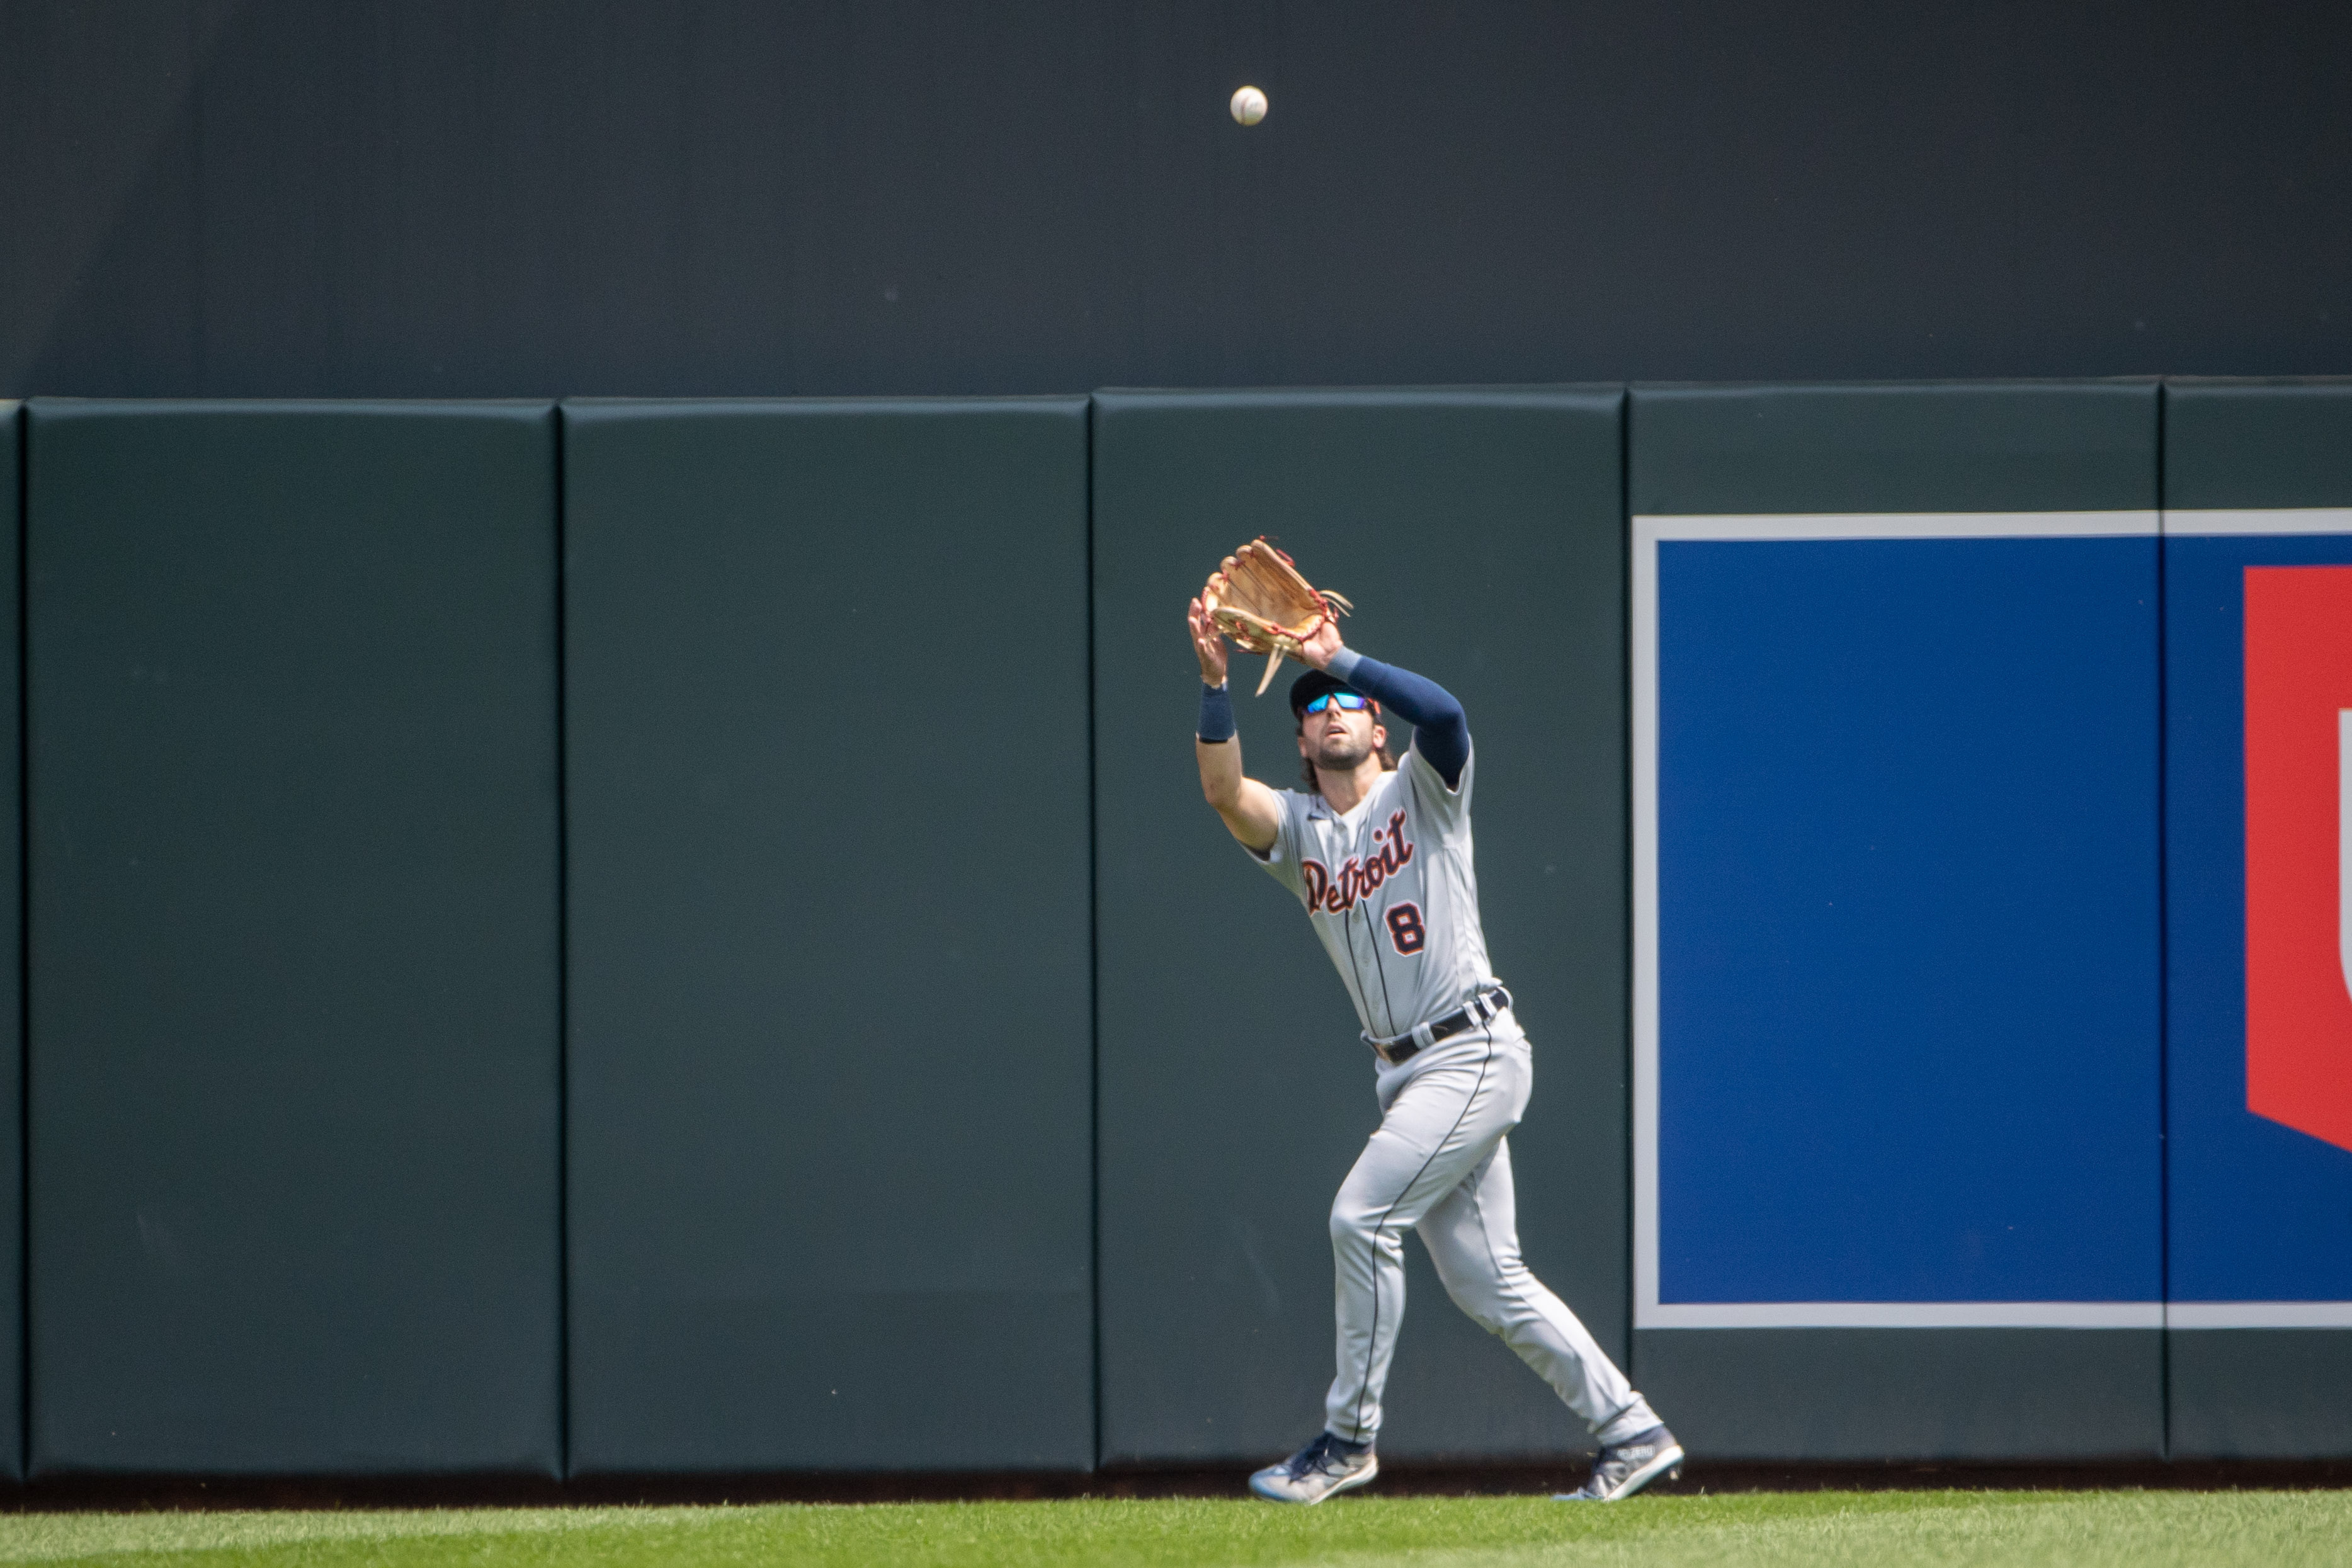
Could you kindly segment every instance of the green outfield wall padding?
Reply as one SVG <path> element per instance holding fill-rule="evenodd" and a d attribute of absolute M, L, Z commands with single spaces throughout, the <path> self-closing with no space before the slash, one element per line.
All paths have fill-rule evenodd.
<path fill-rule="evenodd" d="M 2121 925 L 2106 968 L 2081 983 L 2110 985 L 2137 1011 L 2121 1014 L 2094 1068 L 2067 1067 L 2038 1079 L 1971 1066 L 1967 1052 L 1915 1068 L 1920 1044 L 1891 1030 L 1883 1045 L 1892 1071 L 1918 1084 L 1948 1071 L 1967 1094 L 1920 1100 L 1915 1163 L 1908 1149 L 1890 1149 L 1882 1126 L 1854 1126 L 1851 1142 L 1891 1160 L 1889 1188 L 1908 1183 L 1944 1204 L 1937 1224 L 1969 1211 L 1969 1159 L 1992 1171 L 2010 1138 L 2037 1139 L 2035 1158 L 2045 1158 L 2106 1206 L 2088 1222 L 2072 1211 L 2052 1211 L 2006 1191 L 1992 1207 L 2002 1220 L 2078 1226 L 2103 1245 L 2119 1234 L 2128 1242 L 2129 1266 L 2116 1268 L 2131 1307 L 2116 1311 L 2104 1276 L 2087 1310 L 2126 1322 L 2138 1314 L 2150 1327 L 1856 1328 L 1761 1325 L 1802 1321 L 1810 1302 L 1835 1324 L 1844 1295 L 1817 1295 L 1810 1279 L 1845 1268 L 1865 1276 L 1878 1264 L 1866 1240 L 1842 1261 L 1833 1247 L 1774 1262 L 1795 1285 L 1779 1294 L 1671 1298 L 1666 1304 L 1734 1326 L 1643 1327 L 1634 1332 L 1633 1375 L 1697 1457 L 1939 1459 L 2158 1454 L 2164 1448 L 2160 1330 L 2159 969 L 2155 529 L 2158 491 L 2158 390 L 2153 382 L 1922 384 L 1902 386 L 1634 387 L 1629 398 L 1629 510 L 1634 518 L 1855 513 L 2147 512 L 2145 520 L 2097 520 L 2046 531 L 2067 536 L 2052 560 L 2078 561 L 2077 540 L 2122 522 L 2146 538 L 2112 539 L 2113 551 L 2100 557 L 2095 601 L 2115 626 L 2126 627 L 2084 660 L 2113 678 L 2098 688 L 2099 759 L 2126 794 L 2115 808 L 2148 823 L 2145 842 L 2103 847 L 2099 877 L 2113 885 L 2112 902 L 2147 926 Z M 1856 867 L 1895 864 L 1895 855 L 1932 880 L 1945 873 L 1920 846 L 1937 843 L 1934 822 L 1902 820 L 1902 804 L 1870 793 L 1901 767 L 1878 772 L 1866 746 L 1837 752 L 1859 779 L 1831 773 L 1823 758 L 1810 799 L 1836 799 L 1845 790 L 1854 818 L 1891 822 L 1906 838 L 1863 847 L 1839 869 L 1865 908 L 1894 908 L 1908 888 L 1882 884 Z M 1967 1267 L 1944 1268 L 1936 1284 L 1906 1289 L 1905 1281 L 1866 1300 L 1891 1311 L 1916 1310 L 1928 1322 L 1967 1322 L 1971 1313 L 2042 1317 L 2047 1325 L 2068 1312 L 2061 1247 L 2042 1258 L 2038 1277 L 2022 1266 L 2024 1299 L 1995 1294 L 2007 1278 L 1960 1301 L 1946 1302 L 1934 1289 Z M 1938 931 L 1931 916 L 1916 927 L 1866 932 L 1855 948 L 1879 967 L 1819 992 L 1801 991 L 1828 1030 L 1901 1016 L 1899 1009 L 1870 1013 L 1857 997 L 1921 942 L 1969 955 L 1980 950 L 1969 931 Z M 1662 959 L 1664 1008 L 1685 1024 L 1695 1016 L 1688 996 L 1712 997 L 1714 1036 L 1686 1027 L 1684 1040 L 1737 1037 L 1750 1016 L 1785 1020 L 1786 996 L 1705 988 L 1705 975 L 1727 969 L 1734 961 L 1683 938 L 1683 970 Z M 1805 1043 L 1759 1026 L 1764 1044 L 1751 1044 L 1757 1083 L 1802 1107 L 1877 1106 L 1869 1094 L 1801 1074 L 1819 1070 L 1811 1056 L 1793 1077 L 1777 1065 Z M 1683 843 L 1717 843 L 1686 827 L 1712 809 L 1731 812 L 1765 779 L 1795 776 L 1779 763 L 1757 763 L 1753 778 L 1724 766 L 1672 780 Z M 1678 581 L 1716 585 L 1734 580 L 1727 569 L 1698 577 L 1694 552 L 1786 550 L 1867 593 L 1873 559 L 1827 553 L 1845 547 L 1809 537 L 1803 543 L 1675 544 Z M 1840 703 L 1864 684 L 1831 658 L 1819 665 L 1819 680 L 1788 688 L 1816 706 L 1801 715 L 1816 735 L 1835 734 Z M 1685 1133 L 1675 1163 L 1661 1159 L 1662 1170 L 1701 1168 L 1675 1104 L 1692 1104 L 1698 1087 L 1670 1034 L 1661 1047 L 1663 1094 L 1684 1097 L 1654 1113 Z M 1704 902 L 1710 886 L 1734 897 L 1756 864 L 1785 868 L 1766 851 L 1741 862 L 1731 847 L 1707 878 L 1682 861 L 1682 895 Z M 1919 652 L 1921 689 L 1961 692 L 1958 703 L 1976 701 L 1965 647 Z M 2013 539 L 1975 558 L 1993 604 L 2029 605 L 2031 595 L 2002 596 L 1998 585 L 2021 584 L 2032 576 Z M 1662 655 L 1659 777 L 1702 704 L 1686 689 L 1678 703 Z M 1673 1192 L 1693 1194 L 1677 1223 L 1688 1227 L 1658 1243 L 1685 1279 L 1696 1273 L 1687 1237 L 1707 1233 L 1692 1215 L 1706 1194 L 1723 1191 L 1689 1178 Z M 2038 731 L 2020 744 L 2011 776 L 2025 782 L 2038 775 L 2052 737 Z M 1756 1131 L 1716 1124 L 1699 1130 L 1718 1161 Z M 1887 552 L 1907 525 L 1891 524 L 1856 549 Z M 1759 715 L 1761 728 L 1731 729 L 1717 713 L 1717 734 L 1770 735 L 1775 716 Z M 2116 1153 L 2113 1163 L 2077 1171 L 2075 1149 Z M 1842 1137 L 1835 1110 L 1823 1110 L 1817 1143 Z M 1658 623 L 1673 629 L 1677 607 L 1698 600 L 1661 600 Z M 1662 1222 L 1656 1213 L 1634 1215 L 1636 1244 Z M 1853 1205 L 1835 1193 L 1815 1212 L 1846 1214 Z M 1772 942 L 1804 939 L 1763 933 L 1749 951 L 1769 953 Z M 1883 580 L 1934 595 L 1890 567 Z M 1916 736 L 1883 741 L 1887 751 L 1923 744 Z M 1771 666 L 1780 647 L 1756 649 L 1759 668 Z M 1790 913 L 1786 932 L 1822 930 Z M 1818 658 L 1812 644 L 1790 633 L 1790 646 Z M 1676 647 L 1698 646 L 1686 618 Z M 1786 1201 L 1793 1210 L 1811 1200 L 1800 1187 Z M 1771 758 L 1764 742 L 1733 755 Z M 2073 634 L 2064 625 L 2043 632 L 2059 644 Z M 1933 770 L 1908 775 L 1932 791 Z M 1801 963 L 1803 953 L 1783 954 L 1779 968 Z M 1989 1253 L 1981 1235 L 1958 1243 Z M 1704 917 L 1676 929 L 1706 931 Z"/>
<path fill-rule="evenodd" d="M 567 404 L 565 422 L 572 1464 L 575 1471 L 1087 1468 L 1093 1458 L 1086 400 L 1060 400 Z"/>
<path fill-rule="evenodd" d="M 1906 385 L 1637 387 L 1633 395 L 1629 503 L 1633 514 L 2088 510 L 2153 508 L 2156 504 L 2155 384 L 2148 383 L 1985 383 Z"/>
<path fill-rule="evenodd" d="M 1378 1121 L 1371 1060 L 1344 988 L 1296 900 L 1256 868 L 1202 802 L 1192 750 L 1200 682 L 1183 624 L 1184 605 L 1225 553 L 1256 533 L 1270 534 L 1316 582 L 1352 597 L 1349 644 L 1439 681 L 1465 702 L 1476 748 L 1476 866 L 1491 958 L 1535 1044 L 1535 1097 L 1512 1144 L 1528 1262 L 1621 1357 L 1627 1325 L 1626 1141 L 1627 894 L 1621 392 L 1618 388 L 1198 394 L 1098 393 L 1096 405 L 1094 557 L 1103 1458 L 1108 1464 L 1267 1459 L 1314 1435 L 1333 1367 L 1332 1261 L 1326 1218 L 1337 1187 Z M 1543 1457 L 1585 1447 L 1583 1427 L 1513 1354 L 1450 1304 L 1416 1240 L 1381 1447 L 1388 1457 Z M 1295 784 L 1299 764 L 1283 689 L 1252 699 L 1264 661 L 1240 655 L 1234 681 L 1246 768 L 1277 787 Z"/>
<path fill-rule="evenodd" d="M 551 405 L 35 404 L 30 406 L 27 521 L 30 780 L 31 1468 L 51 1472 L 554 1472 L 560 1468 L 559 869 L 554 416 Z"/>
<path fill-rule="evenodd" d="M 23 1300 L 22 1074 L 23 969 L 8 955 L 21 952 L 23 868 L 21 835 L 10 829 L 23 821 L 20 739 L 22 674 L 19 656 L 21 500 L 23 422 L 21 405 L 0 401 L 0 1476 L 14 1478 L 23 1474 L 23 1426 L 6 1414 L 22 1408 Z"/>
<path fill-rule="evenodd" d="M 2170 1405 L 2170 1454 L 2178 1459 L 2340 1458 L 2352 1452 L 2352 1330 L 2310 1329 L 2176 1330 L 2171 1332 L 2167 1364 Z"/>
<path fill-rule="evenodd" d="M 1635 1363 L 1641 1384 L 1694 1456 L 1711 1460 L 2029 1460 L 2155 1457 L 2162 1449 L 2161 1348 L 2158 1332 L 2053 1329 L 1808 1329 L 1638 1331 Z"/>
<path fill-rule="evenodd" d="M 2286 381 L 2176 380 L 2166 383 L 2164 503 L 2168 509 L 2289 509 L 2352 506 L 2352 380 Z"/>

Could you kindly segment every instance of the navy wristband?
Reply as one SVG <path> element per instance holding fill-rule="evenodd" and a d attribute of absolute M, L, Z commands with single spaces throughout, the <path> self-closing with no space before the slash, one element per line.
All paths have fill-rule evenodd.
<path fill-rule="evenodd" d="M 1230 740 L 1237 731 L 1229 688 L 1225 686 L 1211 687 L 1203 681 L 1196 734 L 1202 742 L 1214 743 Z"/>

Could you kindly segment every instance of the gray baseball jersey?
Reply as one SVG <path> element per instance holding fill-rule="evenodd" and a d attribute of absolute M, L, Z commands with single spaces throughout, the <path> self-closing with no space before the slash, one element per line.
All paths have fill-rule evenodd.
<path fill-rule="evenodd" d="M 1275 846 L 1256 860 L 1305 903 L 1314 927 L 1347 985 L 1367 1037 L 1388 1043 L 1464 1006 L 1479 990 L 1495 986 L 1480 922 L 1469 812 L 1475 755 L 1464 764 L 1458 788 L 1452 790 L 1416 749 L 1411 748 L 1351 811 L 1340 815 L 1318 794 L 1286 789 L 1276 793 L 1283 810 Z"/>

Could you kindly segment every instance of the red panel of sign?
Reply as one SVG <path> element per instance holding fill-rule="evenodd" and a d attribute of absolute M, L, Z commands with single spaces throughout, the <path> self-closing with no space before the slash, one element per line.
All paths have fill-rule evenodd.
<path fill-rule="evenodd" d="M 2246 855 L 2247 1101 L 2251 1112 L 2352 1150 L 2352 566 L 2249 567 L 2244 570 L 2244 735 Z"/>

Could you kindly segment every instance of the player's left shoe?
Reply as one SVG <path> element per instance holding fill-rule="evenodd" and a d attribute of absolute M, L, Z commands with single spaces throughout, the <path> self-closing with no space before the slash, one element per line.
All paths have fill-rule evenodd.
<path fill-rule="evenodd" d="M 1266 1500 L 1301 1504 L 1317 1504 L 1334 1493 L 1369 1483 L 1378 1474 L 1378 1461 L 1370 1443 L 1359 1447 L 1343 1442 L 1327 1430 L 1288 1459 L 1254 1473 L 1249 1483 L 1253 1494 Z"/>
<path fill-rule="evenodd" d="M 1573 1493 L 1556 1494 L 1556 1500 L 1616 1501 L 1631 1496 L 1662 1475 L 1678 1476 L 1685 1451 L 1662 1424 L 1601 1450 L 1585 1487 Z"/>

